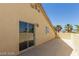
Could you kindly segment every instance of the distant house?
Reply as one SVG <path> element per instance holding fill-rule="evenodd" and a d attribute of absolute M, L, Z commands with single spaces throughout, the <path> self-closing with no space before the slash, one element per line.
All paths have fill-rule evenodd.
<path fill-rule="evenodd" d="M 3 56 L 5 52 L 5 55 L 17 55 L 21 53 L 23 51 L 29 48 L 29 47 L 33 47 L 39 45 L 48 41 L 55 38 L 56 35 L 53 27 L 50 21 L 41 5 L 42 4 L 10 4 L 6 3 L 8 4 L 0 4 L 0 54 L 3 53 Z"/>

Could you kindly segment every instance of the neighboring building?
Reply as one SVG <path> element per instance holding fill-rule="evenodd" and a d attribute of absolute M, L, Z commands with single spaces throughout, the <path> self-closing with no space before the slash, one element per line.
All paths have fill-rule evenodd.
<path fill-rule="evenodd" d="M 55 38 L 56 34 L 55 33 L 57 32 L 55 32 L 53 27 L 45 12 L 42 7 L 41 4 L 9 4 L 5 3 L 7 4 L 0 4 L 0 56 L 1 54 L 5 55 L 3 54 L 8 55 L 17 55 L 26 49 L 30 47 L 36 46 L 46 42 L 50 40 Z"/>

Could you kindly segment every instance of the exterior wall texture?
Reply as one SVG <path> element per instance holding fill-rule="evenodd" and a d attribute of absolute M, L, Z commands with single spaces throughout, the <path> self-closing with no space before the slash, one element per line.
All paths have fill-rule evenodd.
<path fill-rule="evenodd" d="M 34 9 L 32 8 L 30 4 L 0 4 L 0 53 L 3 52 L 1 53 L 5 52 L 8 53 L 8 52 L 12 53 L 10 52 L 14 53 L 14 55 L 19 53 L 19 22 L 20 20 L 23 21 L 30 23 L 35 24 L 35 45 L 38 45 L 43 43 L 54 38 L 55 36 L 55 32 L 54 31 L 47 20 L 46 19 L 42 12 L 40 12 L 42 11 L 38 12 Z M 48 32 L 46 35 L 45 30 L 46 25 L 49 29 L 49 34 Z M 38 28 L 36 24 L 40 25 L 38 26 Z"/>
<path fill-rule="evenodd" d="M 70 41 L 72 33 L 64 33 L 60 32 L 59 34 L 58 32 L 58 36 L 62 39 L 69 39 Z"/>

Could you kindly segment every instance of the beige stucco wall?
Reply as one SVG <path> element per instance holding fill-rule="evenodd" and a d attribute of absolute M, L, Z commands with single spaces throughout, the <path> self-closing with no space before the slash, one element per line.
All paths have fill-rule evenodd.
<path fill-rule="evenodd" d="M 18 32 L 19 29 L 18 24 L 19 26 L 18 20 L 19 20 L 17 12 L 19 10 L 16 10 L 16 5 L 14 8 L 13 6 L 15 5 L 5 4 L 0 4 L 0 55 L 14 55 L 18 53 L 19 51 L 18 52 L 19 48 L 19 45 L 18 47 L 19 41 L 19 32 L 18 34 L 19 30 Z"/>
<path fill-rule="evenodd" d="M 43 16 L 42 12 L 38 13 L 35 9 L 31 8 L 30 4 L 0 4 L 0 54 L 2 52 L 6 52 L 6 53 L 10 52 L 14 52 L 16 54 L 20 53 L 19 52 L 19 20 L 24 21 L 29 23 L 38 24 L 39 24 L 39 27 L 35 26 L 35 42 L 36 44 L 34 45 L 38 45 L 43 43 L 54 38 L 55 36 L 54 32 L 47 21 L 46 22 L 46 18 Z M 45 32 L 45 26 L 48 26 L 50 30 L 50 31 L 47 35 Z"/>
<path fill-rule="evenodd" d="M 64 33 L 60 32 L 59 34 L 58 32 L 58 36 L 63 39 L 71 39 L 71 37 L 72 33 Z"/>

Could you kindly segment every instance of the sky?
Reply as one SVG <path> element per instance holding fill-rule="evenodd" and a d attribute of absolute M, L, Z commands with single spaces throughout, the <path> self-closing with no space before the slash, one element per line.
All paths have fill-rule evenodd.
<path fill-rule="evenodd" d="M 69 3 L 70 4 L 66 3 L 43 3 L 42 6 L 44 9 L 46 13 L 53 25 L 62 25 L 63 28 L 65 26 L 63 25 L 69 24 L 74 25 L 79 24 L 79 4 L 75 4 L 71 3 L 73 4 Z M 74 28 L 75 28 L 75 27 L 74 26 Z"/>

